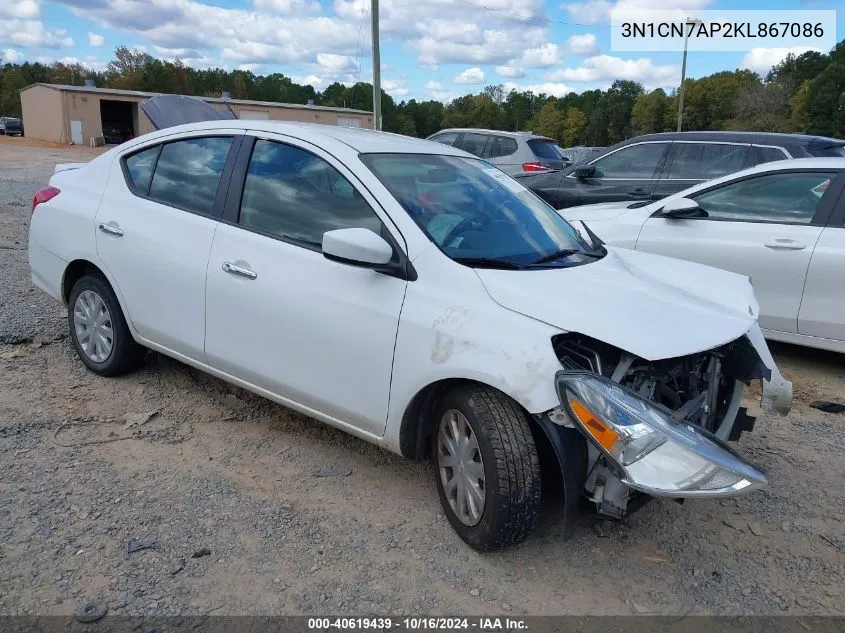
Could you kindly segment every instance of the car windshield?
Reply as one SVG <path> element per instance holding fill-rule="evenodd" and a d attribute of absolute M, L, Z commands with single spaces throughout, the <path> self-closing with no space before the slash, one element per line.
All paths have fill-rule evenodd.
<path fill-rule="evenodd" d="M 575 229 L 550 206 L 518 182 L 486 161 L 455 156 L 412 154 L 365 154 L 361 159 L 394 196 L 430 239 L 450 258 L 469 265 L 520 268 L 526 266 L 558 266 L 585 263 L 603 254 L 594 252 Z"/>

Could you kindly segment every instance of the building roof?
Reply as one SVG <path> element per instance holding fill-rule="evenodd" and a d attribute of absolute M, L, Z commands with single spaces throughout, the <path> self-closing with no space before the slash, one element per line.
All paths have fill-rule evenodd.
<path fill-rule="evenodd" d="M 197 95 L 196 98 L 211 103 L 223 103 L 239 105 L 325 111 L 359 114 L 373 116 L 372 112 L 368 111 L 341 107 L 286 103 L 201 96 Z M 37 86 L 48 88 L 61 91 L 79 92 L 108 95 L 147 98 L 161 95 L 166 93 L 129 90 L 89 86 L 83 86 L 43 83 L 36 83 L 23 88 L 21 92 Z"/>

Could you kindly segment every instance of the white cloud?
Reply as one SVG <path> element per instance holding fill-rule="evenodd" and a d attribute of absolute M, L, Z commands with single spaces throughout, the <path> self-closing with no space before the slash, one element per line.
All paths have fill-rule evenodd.
<path fill-rule="evenodd" d="M 599 52 L 597 37 L 593 33 L 589 33 L 582 35 L 572 35 L 567 41 L 567 45 L 568 49 L 572 54 L 580 56 L 589 56 L 598 54 Z"/>
<path fill-rule="evenodd" d="M 485 81 L 485 73 L 478 67 L 471 67 L 473 68 L 468 68 L 454 77 L 453 82 L 456 84 L 466 85 L 479 84 L 483 84 Z"/>
<path fill-rule="evenodd" d="M 407 86 L 407 79 L 397 79 L 393 80 L 389 79 L 384 79 L 382 82 L 382 89 L 394 97 L 403 97 L 408 95 L 410 91 Z"/>
<path fill-rule="evenodd" d="M 237 66 L 237 70 L 247 72 L 251 72 L 257 75 L 261 69 L 262 64 L 242 64 Z"/>
<path fill-rule="evenodd" d="M 443 89 L 442 85 L 439 83 L 435 81 L 430 81 L 425 84 L 425 88 L 428 90 L 433 91 L 439 91 Z"/>
<path fill-rule="evenodd" d="M 105 40 L 104 36 L 92 32 L 88 32 L 88 39 L 89 45 L 94 47 L 98 47 L 103 45 Z"/>
<path fill-rule="evenodd" d="M 559 47 L 553 43 L 548 43 L 536 48 L 531 48 L 525 51 L 521 59 L 521 64 L 530 68 L 538 68 L 555 66 L 562 62 Z"/>
<path fill-rule="evenodd" d="M 623 79 L 641 82 L 648 87 L 667 86 L 677 85 L 680 81 L 680 71 L 678 67 L 673 65 L 655 66 L 651 59 L 643 58 L 632 60 L 626 60 L 616 57 L 605 55 L 600 55 L 585 59 L 580 67 L 574 68 L 567 68 L 551 72 L 544 75 L 544 79 L 554 82 L 560 81 L 581 82 L 607 82 L 619 79 Z"/>
<path fill-rule="evenodd" d="M 556 97 L 562 97 L 571 92 L 575 92 L 575 90 L 566 84 L 557 82 L 547 82 L 535 84 L 519 84 L 511 82 L 505 82 L 504 87 L 506 93 L 512 90 L 521 91 L 530 91 L 536 94 L 544 93 Z"/>
<path fill-rule="evenodd" d="M 253 0 L 253 5 L 257 11 L 265 11 L 282 14 L 321 13 L 321 7 L 319 2 L 312 0 Z"/>
<path fill-rule="evenodd" d="M 317 64 L 323 68 L 334 71 L 345 71 L 354 70 L 357 66 L 356 62 L 351 56 L 328 53 L 319 53 L 317 56 Z"/>
<path fill-rule="evenodd" d="M 39 16 L 40 10 L 39 3 L 35 0 L 5 0 L 2 6 L 0 6 L 0 17 L 5 18 L 13 18 L 29 20 L 35 19 Z"/>
<path fill-rule="evenodd" d="M 512 78 L 520 78 L 524 77 L 525 73 L 523 69 L 518 67 L 502 65 L 498 66 L 494 69 L 497 74 L 503 77 Z"/>
<path fill-rule="evenodd" d="M 24 61 L 25 57 L 24 55 L 15 49 L 9 48 L 4 51 L 0 52 L 0 62 L 4 63 L 8 63 L 15 64 Z"/>
<path fill-rule="evenodd" d="M 766 75 L 771 68 L 785 59 L 790 54 L 797 56 L 811 50 L 818 51 L 819 49 L 807 47 L 787 47 L 783 48 L 755 48 L 745 54 L 740 67 L 744 69 L 749 69 L 761 75 Z"/>
<path fill-rule="evenodd" d="M 68 36 L 65 29 L 47 29 L 42 22 L 35 20 L 12 18 L 10 19 L 0 19 L 0 43 L 6 43 L 22 47 L 54 48 L 69 47 L 73 46 L 74 42 L 72 38 Z"/>

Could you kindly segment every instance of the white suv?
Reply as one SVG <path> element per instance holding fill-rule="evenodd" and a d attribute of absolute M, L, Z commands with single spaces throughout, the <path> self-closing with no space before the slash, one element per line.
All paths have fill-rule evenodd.
<path fill-rule="evenodd" d="M 473 156 L 440 144 L 377 132 L 318 125 L 231 120 L 173 127 L 126 142 L 86 164 L 58 165 L 49 185 L 34 196 L 28 252 L 34 284 L 68 306 L 69 333 L 80 359 L 94 372 L 109 377 L 137 368 L 148 348 L 165 354 L 412 459 L 433 458 L 435 480 L 445 513 L 459 535 L 476 550 L 494 549 L 521 541 L 535 524 L 542 488 L 560 480 L 568 534 L 583 494 L 604 515 L 621 518 L 648 497 L 727 496 L 764 486 L 766 478 L 723 443 L 750 428 L 752 420 L 739 405 L 744 381 L 763 378 L 765 407 L 788 411 L 792 391 L 778 373 L 757 325 L 757 304 L 747 278 L 696 264 L 611 248 L 586 240 L 550 207 L 500 170 Z"/>

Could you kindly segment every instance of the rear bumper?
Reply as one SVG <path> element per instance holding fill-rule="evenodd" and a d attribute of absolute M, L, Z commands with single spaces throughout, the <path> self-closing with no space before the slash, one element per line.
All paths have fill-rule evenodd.
<path fill-rule="evenodd" d="M 64 273 L 69 263 L 30 240 L 29 247 L 29 262 L 32 281 L 34 285 L 58 301 L 64 302 L 62 290 L 62 284 Z"/>

